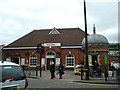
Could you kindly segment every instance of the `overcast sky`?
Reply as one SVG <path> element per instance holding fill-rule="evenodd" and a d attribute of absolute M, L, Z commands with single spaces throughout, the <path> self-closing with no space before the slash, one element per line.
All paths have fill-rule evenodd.
<path fill-rule="evenodd" d="M 60 28 L 74 28 L 78 27 L 84 30 L 84 21 L 83 0 L 0 0 L 0 45 L 2 44 L 6 44 L 6 45 L 14 41 L 27 34 L 35 29 L 48 29 L 48 28 L 52 29 L 53 27 Z M 108 40 L 111 43 L 118 42 L 118 1 L 120 0 L 85 0 L 87 1 L 86 5 L 87 11 L 87 19 L 88 33 L 91 34 L 93 33 L 93 24 L 97 25 L 96 26 L 96 30 L 97 34 L 101 34 L 105 36 Z"/>

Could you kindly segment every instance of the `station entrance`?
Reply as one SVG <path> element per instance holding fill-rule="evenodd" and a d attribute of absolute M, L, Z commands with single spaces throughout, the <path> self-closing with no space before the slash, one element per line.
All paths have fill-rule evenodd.
<path fill-rule="evenodd" d="M 97 57 L 99 56 L 97 55 L 92 55 L 92 65 L 94 66 L 96 60 L 98 63 Z"/>
<path fill-rule="evenodd" d="M 57 63 L 55 61 L 56 57 L 56 53 L 53 51 L 51 50 L 47 52 L 46 57 L 46 67 L 47 65 L 46 69 L 49 70 L 50 65 L 53 60 L 54 64 Z"/>

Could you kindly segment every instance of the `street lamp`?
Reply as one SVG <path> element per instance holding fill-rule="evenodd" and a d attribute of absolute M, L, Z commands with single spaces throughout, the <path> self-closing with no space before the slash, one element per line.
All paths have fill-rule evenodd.
<path fill-rule="evenodd" d="M 85 79 L 88 80 L 89 80 L 89 70 L 88 57 L 88 47 L 87 34 L 87 24 L 86 11 L 86 1 L 84 0 L 84 15 L 85 27 L 85 67 L 87 68 L 86 75 Z"/>

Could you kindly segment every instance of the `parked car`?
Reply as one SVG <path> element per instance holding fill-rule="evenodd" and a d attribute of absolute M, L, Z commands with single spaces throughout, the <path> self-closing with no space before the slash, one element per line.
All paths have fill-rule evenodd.
<path fill-rule="evenodd" d="M 28 87 L 28 81 L 25 75 L 25 74 L 22 69 L 20 65 L 10 62 L 3 61 L 5 62 L 0 61 L 0 86 L 2 86 L 2 88 L 7 88 L 14 86 L 12 87 L 15 88 L 24 88 L 24 89 Z M 4 89 L 6 90 L 8 89 Z M 10 90 L 12 90 L 11 88 Z"/>
<path fill-rule="evenodd" d="M 77 75 L 81 74 L 81 65 L 75 65 L 74 68 L 74 74 Z M 82 67 L 82 71 L 84 72 L 88 70 L 84 67 Z"/>

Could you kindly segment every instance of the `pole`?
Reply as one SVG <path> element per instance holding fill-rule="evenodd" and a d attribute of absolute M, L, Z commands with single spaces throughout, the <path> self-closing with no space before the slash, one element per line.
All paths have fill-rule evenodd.
<path fill-rule="evenodd" d="M 107 67 L 105 65 L 105 81 L 107 81 L 107 77 L 108 75 L 107 71 Z"/>
<path fill-rule="evenodd" d="M 36 78 L 38 75 L 37 64 L 36 67 Z"/>
<path fill-rule="evenodd" d="M 87 24 L 86 11 L 86 1 L 84 0 L 84 15 L 85 27 L 85 65 L 87 69 L 86 74 L 86 80 L 89 80 L 89 71 L 88 58 L 88 49 L 87 36 Z"/>
<path fill-rule="evenodd" d="M 83 73 L 82 66 L 81 67 L 81 80 L 83 80 L 83 75 L 82 77 Z"/>
<path fill-rule="evenodd" d="M 41 62 L 42 54 L 40 52 L 40 78 L 41 76 Z"/>

